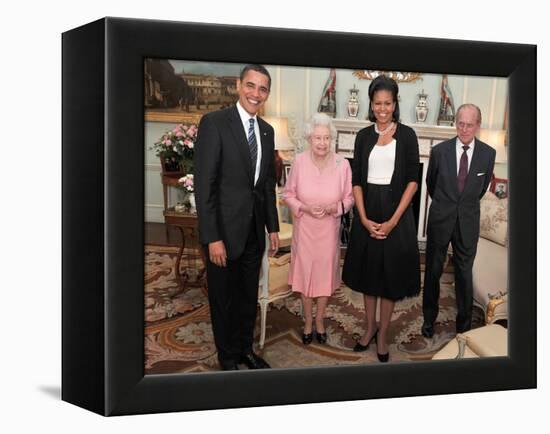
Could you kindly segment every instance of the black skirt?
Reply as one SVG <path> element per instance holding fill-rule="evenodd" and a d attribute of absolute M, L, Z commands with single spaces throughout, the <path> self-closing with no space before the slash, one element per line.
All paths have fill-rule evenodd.
<path fill-rule="evenodd" d="M 408 206 L 397 225 L 385 240 L 380 240 L 372 238 L 356 213 L 352 225 L 349 242 L 344 263 L 342 278 L 345 284 L 353 290 L 372 296 L 378 296 L 396 301 L 406 297 L 418 295 L 420 291 L 420 263 L 415 224 L 412 206 Z M 383 185 L 367 184 L 364 194 L 366 215 L 370 220 L 381 223 L 390 219 L 398 205 L 393 200 L 390 185 Z"/>

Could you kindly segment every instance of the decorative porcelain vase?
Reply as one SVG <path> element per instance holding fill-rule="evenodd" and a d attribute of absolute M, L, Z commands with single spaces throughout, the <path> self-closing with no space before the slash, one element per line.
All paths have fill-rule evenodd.
<path fill-rule="evenodd" d="M 359 110 L 359 101 L 357 97 L 359 90 L 354 85 L 353 89 L 349 89 L 350 93 L 350 95 L 347 106 L 348 113 L 349 117 L 355 118 L 358 114 Z"/>
<path fill-rule="evenodd" d="M 196 211 L 196 207 L 195 196 L 194 192 L 192 192 L 188 194 L 188 197 L 187 197 L 190 208 L 190 212 L 194 212 Z"/>
<path fill-rule="evenodd" d="M 426 121 L 429 109 L 428 110 L 427 103 L 427 97 L 428 95 L 424 93 L 424 89 L 418 96 L 419 99 L 415 109 L 416 115 L 416 122 L 418 123 L 422 123 Z"/>

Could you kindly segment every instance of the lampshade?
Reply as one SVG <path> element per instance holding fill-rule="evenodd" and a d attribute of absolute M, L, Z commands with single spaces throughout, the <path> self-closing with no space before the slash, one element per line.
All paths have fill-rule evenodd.
<path fill-rule="evenodd" d="M 262 118 L 274 128 L 275 134 L 275 150 L 294 150 L 294 145 L 291 141 L 288 135 L 288 119 L 284 117 L 274 117 L 266 116 Z"/>
<path fill-rule="evenodd" d="M 496 150 L 496 156 L 495 163 L 503 163 L 507 162 L 507 155 L 505 146 L 506 130 L 500 130 L 482 129 L 480 132 L 480 140 L 486 143 L 492 147 Z"/>

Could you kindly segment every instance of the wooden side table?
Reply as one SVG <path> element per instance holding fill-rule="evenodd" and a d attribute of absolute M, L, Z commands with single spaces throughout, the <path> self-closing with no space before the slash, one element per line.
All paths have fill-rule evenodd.
<path fill-rule="evenodd" d="M 182 172 L 167 172 L 163 171 L 161 174 L 161 180 L 163 188 L 164 211 L 166 212 L 168 209 L 168 186 L 178 186 L 178 180 L 185 174 Z"/>
<path fill-rule="evenodd" d="M 183 175 L 184 177 L 184 172 L 180 171 L 169 170 L 165 161 L 160 157 L 161 171 L 160 175 L 163 192 L 163 197 L 164 213 L 168 210 L 169 206 L 168 201 L 168 187 L 172 186 L 174 187 L 178 185 L 178 181 Z M 169 235 L 168 226 L 166 226 L 166 236 L 169 240 Z"/>
<path fill-rule="evenodd" d="M 182 241 L 175 266 L 175 275 L 177 276 L 180 287 L 179 293 L 184 291 L 189 281 L 189 274 L 185 271 L 181 274 L 180 267 L 187 241 L 190 245 L 190 248 L 198 251 L 194 256 L 194 258 L 200 257 L 202 265 L 198 270 L 196 283 L 207 288 L 205 276 L 206 272 L 206 258 L 203 250 L 199 244 L 198 231 L 198 221 L 196 213 L 182 212 L 176 212 L 172 206 L 163 212 L 166 226 L 171 225 L 179 229 L 181 233 Z M 187 269 L 190 268 L 189 263 Z"/>

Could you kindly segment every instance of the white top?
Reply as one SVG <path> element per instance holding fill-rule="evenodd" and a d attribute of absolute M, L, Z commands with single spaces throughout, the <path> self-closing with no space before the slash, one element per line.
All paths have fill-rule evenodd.
<path fill-rule="evenodd" d="M 466 145 L 462 143 L 458 137 L 457 136 L 456 143 L 456 148 L 457 170 L 457 177 L 460 167 L 460 162 L 462 155 L 464 151 L 463 146 L 465 146 Z M 468 172 L 470 167 L 472 159 L 475 141 L 475 139 L 473 139 L 471 143 L 466 146 L 470 147 L 466 153 L 468 158 Z"/>
<path fill-rule="evenodd" d="M 368 167 L 368 177 L 367 182 L 371 184 L 385 185 L 389 185 L 394 171 L 396 146 L 396 141 L 394 138 L 391 142 L 385 145 L 375 145 L 369 156 Z"/>
<path fill-rule="evenodd" d="M 249 113 L 240 105 L 240 101 L 236 104 L 247 139 L 248 139 L 248 133 L 250 124 L 249 120 L 252 118 L 255 120 L 254 125 L 254 129 L 256 138 L 257 148 L 257 159 L 255 167 L 254 182 L 254 186 L 258 179 L 259 175 L 262 153 L 261 141 L 260 136 L 260 132 L 257 119 L 257 116 L 251 117 Z"/>

